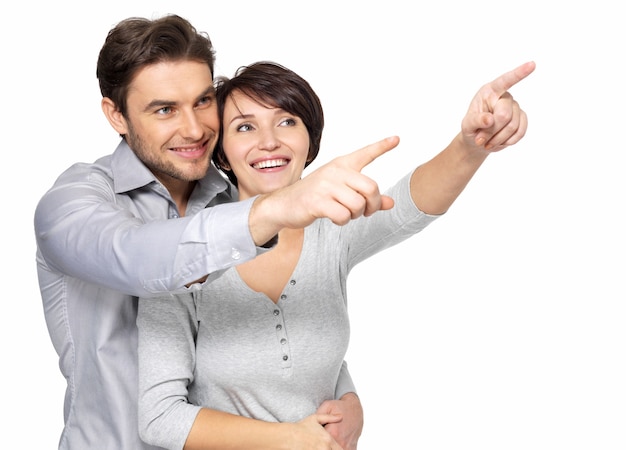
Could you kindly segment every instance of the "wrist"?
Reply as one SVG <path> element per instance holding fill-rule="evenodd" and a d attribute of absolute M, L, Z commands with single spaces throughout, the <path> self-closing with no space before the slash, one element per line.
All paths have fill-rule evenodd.
<path fill-rule="evenodd" d="M 248 222 L 250 233 L 255 244 L 265 248 L 269 248 L 275 245 L 277 241 L 280 228 L 272 214 L 271 197 L 267 195 L 259 195 L 254 200 L 250 209 Z"/>

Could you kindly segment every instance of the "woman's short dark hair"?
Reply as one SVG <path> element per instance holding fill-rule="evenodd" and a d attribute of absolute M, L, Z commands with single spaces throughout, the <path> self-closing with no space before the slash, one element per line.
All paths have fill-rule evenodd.
<path fill-rule="evenodd" d="M 279 64 L 269 61 L 260 61 L 247 66 L 240 67 L 233 78 L 221 77 L 216 78 L 216 98 L 220 120 L 223 123 L 224 108 L 227 98 L 237 91 L 260 103 L 269 107 L 281 109 L 300 118 L 306 127 L 309 135 L 309 149 L 305 168 L 318 156 L 324 124 L 324 115 L 320 99 L 306 80 L 291 70 Z M 223 124 L 220 134 L 213 156 L 213 160 L 218 168 L 222 170 L 236 186 L 237 182 L 234 173 L 230 170 L 223 148 Z"/>
<path fill-rule="evenodd" d="M 127 95 L 129 86 L 137 72 L 143 67 L 165 61 L 181 61 L 188 60 L 206 63 L 213 74 L 215 53 L 211 40 L 206 33 L 198 32 L 188 21 L 177 15 L 168 15 L 152 20 L 144 18 L 134 17 L 123 20 L 110 30 L 98 58 L 96 74 L 98 79 L 102 96 L 110 98 L 125 117 L 127 110 Z"/>

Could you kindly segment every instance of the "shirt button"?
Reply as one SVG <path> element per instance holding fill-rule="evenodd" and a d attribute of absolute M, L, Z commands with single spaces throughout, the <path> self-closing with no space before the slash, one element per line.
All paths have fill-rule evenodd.
<path fill-rule="evenodd" d="M 287 361 L 289 357 L 287 356 L 289 355 L 283 355 L 283 358 L 281 358 L 285 361 Z"/>
<path fill-rule="evenodd" d="M 292 285 L 292 286 L 296 284 L 296 280 L 292 279 L 291 281 L 290 279 L 290 285 Z"/>
<path fill-rule="evenodd" d="M 284 294 L 282 294 L 280 298 L 282 299 L 280 300 L 283 300 L 287 298 L 288 297 Z"/>
<path fill-rule="evenodd" d="M 273 312 L 274 315 L 277 316 L 281 313 L 280 312 L 278 309 L 275 309 Z"/>
<path fill-rule="evenodd" d="M 280 341 L 280 342 L 282 345 L 286 344 L 287 340 L 284 338 L 283 337 Z"/>
<path fill-rule="evenodd" d="M 282 331 L 282 326 L 283 325 L 280 324 L 276 325 L 276 330 L 280 331 L 281 329 Z"/>
<path fill-rule="evenodd" d="M 231 251 L 231 258 L 235 260 L 239 260 L 241 257 L 241 255 L 238 249 L 232 248 Z"/>

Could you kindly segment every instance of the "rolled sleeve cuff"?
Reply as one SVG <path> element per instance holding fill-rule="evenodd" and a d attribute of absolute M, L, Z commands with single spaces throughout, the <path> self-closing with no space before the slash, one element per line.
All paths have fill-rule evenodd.
<path fill-rule="evenodd" d="M 178 257 L 175 264 L 175 269 L 185 280 L 196 274 L 206 275 L 215 271 L 228 268 L 252 259 L 257 256 L 260 247 L 256 246 L 252 238 L 249 227 L 249 213 L 254 199 L 210 207 L 194 216 L 182 234 L 179 246 Z"/>

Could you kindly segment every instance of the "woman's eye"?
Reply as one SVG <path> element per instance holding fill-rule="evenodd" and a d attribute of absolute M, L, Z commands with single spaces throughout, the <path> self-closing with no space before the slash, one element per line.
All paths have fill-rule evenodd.
<path fill-rule="evenodd" d="M 296 124 L 296 120 L 291 118 L 287 118 L 289 119 L 284 119 L 281 123 L 281 125 L 286 126 L 293 126 Z"/>
<path fill-rule="evenodd" d="M 248 124 L 242 124 L 237 127 L 237 131 L 242 132 L 246 132 L 251 130 L 251 126 Z"/>

